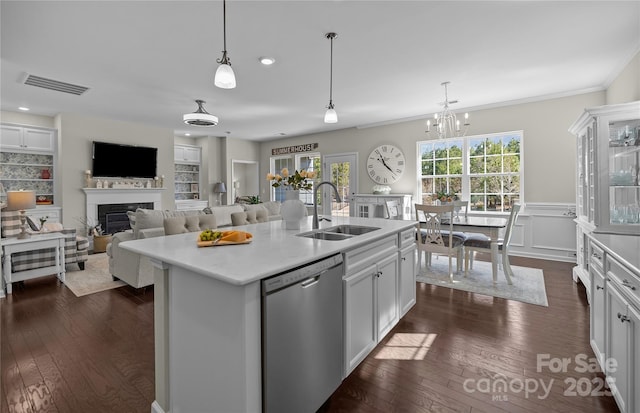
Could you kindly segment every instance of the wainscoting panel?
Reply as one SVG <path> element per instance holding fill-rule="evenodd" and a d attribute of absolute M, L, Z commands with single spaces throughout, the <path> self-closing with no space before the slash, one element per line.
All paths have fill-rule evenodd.
<path fill-rule="evenodd" d="M 510 251 L 514 255 L 559 261 L 576 262 L 576 239 L 575 208 L 575 204 L 537 203 L 526 203 L 518 218 L 511 243 Z"/>

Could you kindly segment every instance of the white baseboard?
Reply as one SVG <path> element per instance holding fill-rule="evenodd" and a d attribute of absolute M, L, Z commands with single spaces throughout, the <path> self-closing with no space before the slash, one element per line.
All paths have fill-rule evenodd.
<path fill-rule="evenodd" d="M 538 259 L 553 261 L 566 262 L 575 263 L 577 258 L 559 255 L 539 253 L 534 252 L 516 251 L 510 249 L 509 254 L 511 256 L 517 256 Z"/>
<path fill-rule="evenodd" d="M 157 401 L 154 400 L 154 401 L 151 406 L 151 413 L 168 413 L 170 412 L 165 412 L 164 410 Z"/>

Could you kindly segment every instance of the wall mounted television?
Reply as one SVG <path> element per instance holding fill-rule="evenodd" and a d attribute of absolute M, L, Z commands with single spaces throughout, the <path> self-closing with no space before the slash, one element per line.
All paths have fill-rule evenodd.
<path fill-rule="evenodd" d="M 92 156 L 92 172 L 94 177 L 142 178 L 154 178 L 157 174 L 157 148 L 93 141 Z"/>

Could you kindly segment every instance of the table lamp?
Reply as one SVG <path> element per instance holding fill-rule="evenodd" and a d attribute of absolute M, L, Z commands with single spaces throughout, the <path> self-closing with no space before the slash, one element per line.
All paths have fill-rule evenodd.
<path fill-rule="evenodd" d="M 19 191 L 7 191 L 7 210 L 12 211 L 20 211 L 21 232 L 17 238 L 20 239 L 25 239 L 30 237 L 30 234 L 26 232 L 27 223 L 26 222 L 26 210 L 36 208 L 36 199 L 34 191 L 29 191 L 21 190 Z"/>
<path fill-rule="evenodd" d="M 221 194 L 227 192 L 225 184 L 222 182 L 217 182 L 219 183 L 215 183 L 213 188 L 213 192 L 217 194 L 217 204 L 221 206 Z"/>

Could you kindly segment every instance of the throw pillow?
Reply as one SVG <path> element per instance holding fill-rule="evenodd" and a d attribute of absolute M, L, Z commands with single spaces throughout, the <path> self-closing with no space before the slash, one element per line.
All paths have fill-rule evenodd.
<path fill-rule="evenodd" d="M 281 203 L 277 201 L 268 201 L 261 204 L 267 209 L 269 217 L 270 216 L 279 215 L 282 213 L 280 213 Z"/>
<path fill-rule="evenodd" d="M 40 229 L 36 223 L 35 223 L 31 217 L 27 216 L 27 218 L 26 216 L 27 222 L 31 230 L 32 231 L 36 232 L 40 231 Z"/>
<path fill-rule="evenodd" d="M 21 225 L 19 215 L 20 215 L 19 211 L 3 211 L 1 214 L 1 237 L 7 237 L 16 236 L 21 233 Z"/>
<path fill-rule="evenodd" d="M 135 226 L 136 220 L 135 222 L 136 212 L 134 211 L 127 211 L 127 215 L 129 219 L 131 229 L 135 230 Z"/>

